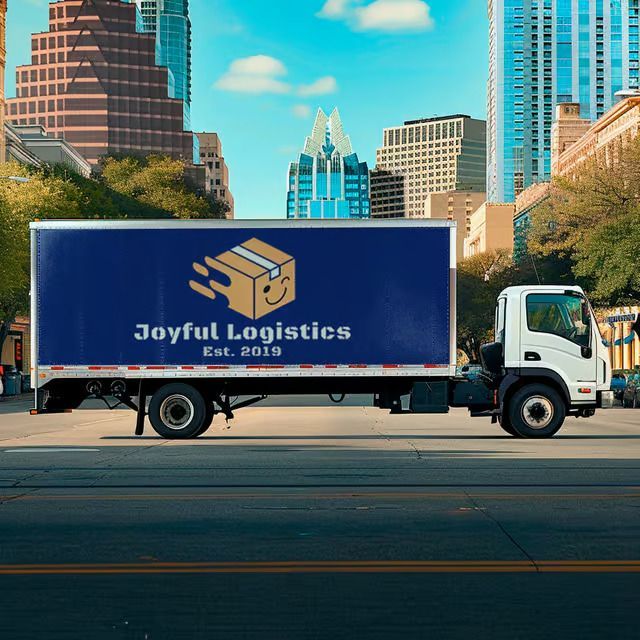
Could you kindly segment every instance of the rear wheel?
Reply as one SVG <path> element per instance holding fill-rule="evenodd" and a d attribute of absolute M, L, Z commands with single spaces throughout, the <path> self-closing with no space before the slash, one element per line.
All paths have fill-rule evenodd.
<path fill-rule="evenodd" d="M 215 410 L 214 406 L 212 402 L 207 402 L 207 411 L 205 420 L 202 427 L 200 431 L 197 435 L 200 436 L 207 432 L 210 428 L 213 422 L 215 415 Z"/>
<path fill-rule="evenodd" d="M 549 438 L 556 434 L 563 425 L 566 414 L 566 406 L 560 394 L 554 388 L 541 384 L 530 384 L 515 392 L 509 403 L 507 413 L 509 421 L 517 435 L 526 438 Z"/>
<path fill-rule="evenodd" d="M 173 383 L 160 388 L 152 397 L 149 407 L 149 419 L 152 426 L 158 435 L 168 439 L 189 439 L 197 437 L 201 433 L 208 418 L 207 404 L 199 391 L 192 386 L 180 383 Z"/>

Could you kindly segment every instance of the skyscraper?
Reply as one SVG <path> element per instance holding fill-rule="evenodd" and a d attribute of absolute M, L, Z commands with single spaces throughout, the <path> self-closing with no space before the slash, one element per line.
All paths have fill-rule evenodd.
<path fill-rule="evenodd" d="M 166 66 L 170 72 L 169 90 L 171 96 L 184 101 L 184 130 L 190 130 L 191 126 L 191 24 L 189 16 L 189 0 L 124 0 L 128 2 L 135 2 L 139 10 L 138 30 L 145 33 L 153 33 L 156 37 L 156 63 L 161 66 Z"/>
<path fill-rule="evenodd" d="M 227 219 L 233 219 L 235 214 L 234 209 L 234 198 L 230 189 L 229 170 L 224 157 L 221 140 L 218 134 L 213 132 L 204 132 L 195 134 L 199 141 L 199 146 L 200 162 L 205 165 L 206 177 L 206 191 L 214 196 L 215 199 L 223 201 L 228 205 L 229 209 L 226 215 Z"/>
<path fill-rule="evenodd" d="M 406 217 L 422 217 L 424 213 L 424 204 L 428 194 L 461 190 L 468 191 L 484 192 L 486 183 L 486 122 L 463 115 L 452 115 L 440 117 L 408 121 L 402 126 L 383 129 L 383 147 L 377 150 L 376 169 L 404 176 L 404 209 Z M 376 189 L 376 199 L 382 194 Z"/>
<path fill-rule="evenodd" d="M 401 173 L 376 168 L 376 169 L 370 172 L 370 196 L 371 218 L 401 218 L 405 217 L 405 176 Z"/>
<path fill-rule="evenodd" d="M 349 137 L 344 132 L 339 113 L 336 107 L 329 117 L 320 108 L 311 134 L 306 140 L 303 152 L 299 156 L 297 161 L 291 163 L 289 170 L 287 204 L 287 217 L 291 219 L 306 218 L 352 218 L 357 219 L 370 217 L 369 183 L 369 171 L 366 163 L 359 161 L 357 154 L 353 151 Z"/>
<path fill-rule="evenodd" d="M 16 74 L 17 97 L 8 101 L 8 119 L 15 124 L 26 125 L 41 124 L 54 137 L 63 137 L 77 148 L 88 161 L 95 165 L 103 155 L 116 153 L 148 155 L 153 152 L 191 161 L 194 147 L 193 135 L 183 130 L 183 104 L 181 100 L 170 98 L 167 89 L 167 70 L 155 63 L 155 37 L 136 32 L 136 7 L 114 0 L 62 0 L 50 3 L 49 32 L 33 34 L 31 40 L 32 64 L 18 67 Z"/>
<path fill-rule="evenodd" d="M 489 0 L 490 28 L 488 106 L 488 199 L 494 202 L 512 202 L 522 190 L 533 183 L 549 179 L 551 166 L 551 128 L 557 104 L 568 102 L 580 103 L 581 117 L 594 121 L 614 104 L 616 92 L 628 88 L 638 88 L 639 74 L 639 0 Z"/>

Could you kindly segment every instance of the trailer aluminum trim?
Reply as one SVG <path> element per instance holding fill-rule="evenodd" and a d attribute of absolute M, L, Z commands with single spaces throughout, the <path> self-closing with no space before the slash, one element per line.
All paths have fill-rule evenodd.
<path fill-rule="evenodd" d="M 224 365 L 208 367 L 183 365 L 174 367 L 136 366 L 55 367 L 40 367 L 39 377 L 41 382 L 50 382 L 57 379 L 94 378 L 105 377 L 127 379 L 196 379 L 201 378 L 214 379 L 237 378 L 287 378 L 296 377 L 307 378 L 356 377 L 413 378 L 439 378 L 455 376 L 456 370 L 455 365 L 426 365 L 422 366 L 406 365 L 332 365 L 328 366 L 320 365 L 286 366 L 270 365 L 245 367 Z"/>
<path fill-rule="evenodd" d="M 37 243 L 36 239 L 37 233 L 33 225 L 31 225 L 30 237 L 31 245 L 30 249 L 31 259 L 30 271 L 31 281 L 30 297 L 31 329 L 31 349 L 30 353 L 31 363 L 31 386 L 35 393 L 36 401 L 34 406 L 38 406 L 37 398 L 40 379 L 38 365 L 39 358 L 38 349 L 38 289 L 37 266 Z"/>
<path fill-rule="evenodd" d="M 178 227 L 184 229 L 199 229 L 240 227 L 256 229 L 280 227 L 285 228 L 305 228 L 340 227 L 362 228 L 371 227 L 379 228 L 408 227 L 454 228 L 458 227 L 455 221 L 435 219 L 391 219 L 369 220 L 211 220 L 189 220 L 169 219 L 165 220 L 57 220 L 34 222 L 30 223 L 30 228 L 35 230 L 46 229 L 73 229 L 78 230 L 103 229 L 172 229 Z"/>

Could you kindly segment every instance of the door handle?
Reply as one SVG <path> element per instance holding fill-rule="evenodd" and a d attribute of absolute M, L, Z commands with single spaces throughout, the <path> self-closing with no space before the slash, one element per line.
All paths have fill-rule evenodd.
<path fill-rule="evenodd" d="M 525 351 L 524 357 L 525 361 L 541 361 L 541 355 L 536 352 L 531 351 L 527 351 L 526 353 Z"/>

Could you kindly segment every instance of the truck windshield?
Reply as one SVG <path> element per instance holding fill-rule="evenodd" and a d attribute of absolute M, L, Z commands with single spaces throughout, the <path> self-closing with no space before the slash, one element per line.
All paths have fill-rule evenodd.
<path fill-rule="evenodd" d="M 532 294 L 527 297 L 527 318 L 529 331 L 547 333 L 557 335 L 583 347 L 590 347 L 591 327 L 591 315 L 588 303 L 585 299 L 577 295 L 555 294 Z"/>

